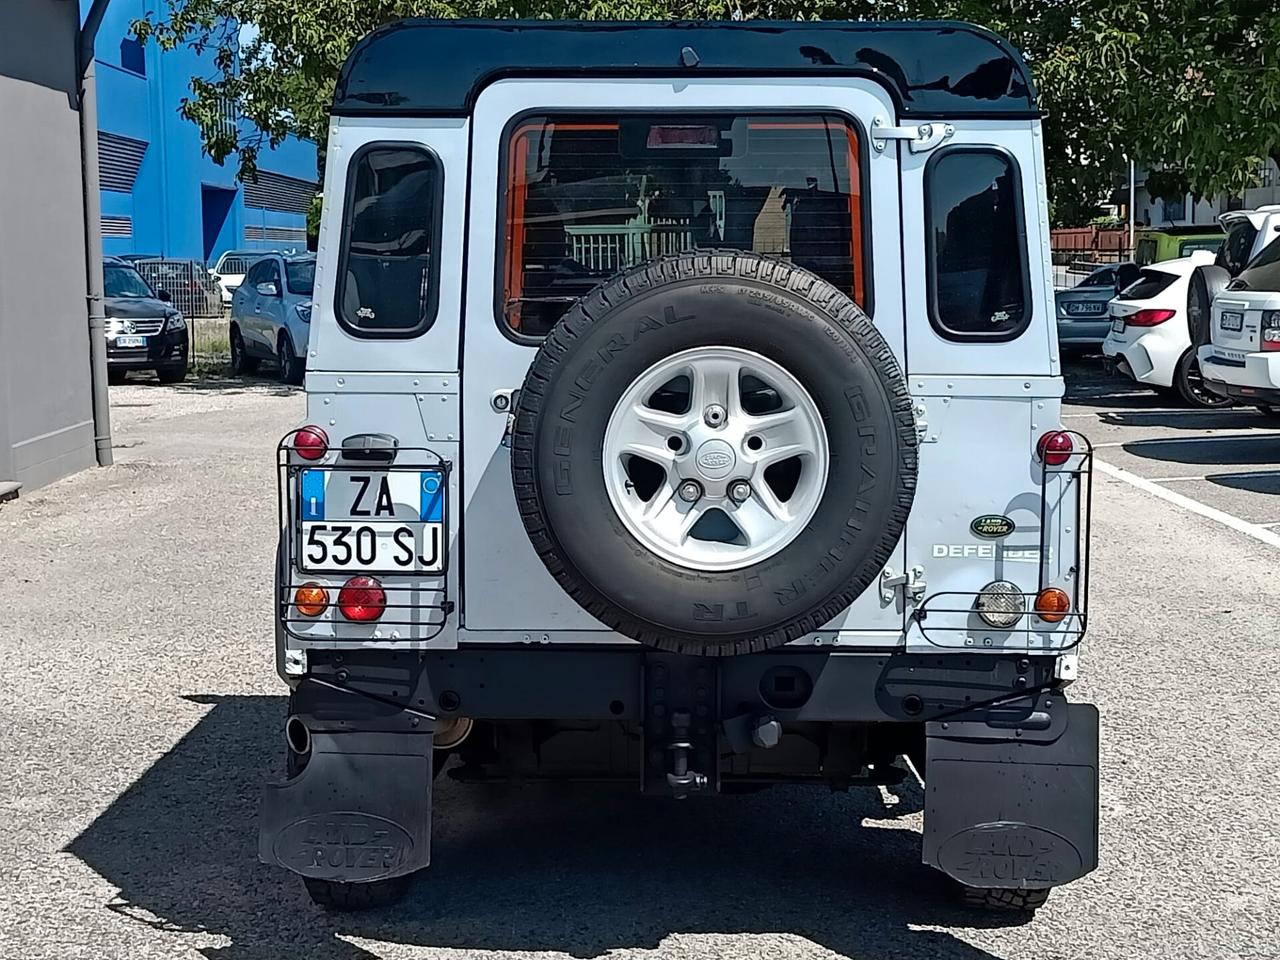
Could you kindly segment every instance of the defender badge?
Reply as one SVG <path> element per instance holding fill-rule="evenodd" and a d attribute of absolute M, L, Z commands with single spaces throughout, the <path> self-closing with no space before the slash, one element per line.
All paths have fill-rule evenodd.
<path fill-rule="evenodd" d="M 975 536 L 985 539 L 997 539 L 1007 536 L 1015 530 L 1015 524 L 1010 518 L 1000 515 L 984 515 L 976 518 L 971 522 L 970 529 Z"/>

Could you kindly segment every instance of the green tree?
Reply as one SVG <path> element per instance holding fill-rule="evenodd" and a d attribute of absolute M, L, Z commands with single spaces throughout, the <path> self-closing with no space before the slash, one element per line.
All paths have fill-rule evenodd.
<path fill-rule="evenodd" d="M 776 0 L 676 0 L 553 0 L 524 2 L 481 0 L 162 0 L 163 11 L 136 23 L 136 32 L 165 46 L 187 43 L 215 51 L 215 75 L 194 80 L 182 112 L 199 126 L 208 152 L 219 162 L 234 156 L 242 176 L 252 177 L 259 149 L 293 132 L 323 143 L 334 80 L 352 44 L 379 25 L 406 16 L 644 18 L 907 19 L 956 18 L 984 25 L 1004 35 L 1023 52 L 1033 72 L 1045 111 L 1045 154 L 1055 223 L 1083 223 L 1097 213 L 1097 204 L 1122 177 L 1129 157 L 1178 174 L 1197 195 L 1243 189 L 1255 174 L 1259 158 L 1280 154 L 1280 12 L 1265 0 L 895 0 Z M 232 133 L 224 121 L 229 102 L 258 130 Z M 254 24 L 249 40 L 237 45 L 237 23 Z"/>

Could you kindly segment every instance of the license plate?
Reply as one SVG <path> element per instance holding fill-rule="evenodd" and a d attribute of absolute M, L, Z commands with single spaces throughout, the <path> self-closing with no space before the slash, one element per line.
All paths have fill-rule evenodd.
<path fill-rule="evenodd" d="M 1225 331 L 1229 331 L 1238 332 L 1242 330 L 1244 317 L 1243 313 L 1228 311 L 1223 311 L 1221 315 L 1221 328 Z"/>
<path fill-rule="evenodd" d="M 300 474 L 298 492 L 299 542 L 297 552 L 299 569 L 313 573 L 435 574 L 443 572 L 445 553 L 445 475 L 439 470 L 378 472 L 349 470 L 307 469 Z"/>
<path fill-rule="evenodd" d="M 147 337 L 143 335 L 120 335 L 115 338 L 115 346 L 122 348 L 130 348 L 145 347 L 147 342 Z"/>
<path fill-rule="evenodd" d="M 1113 320 L 1111 326 L 1112 332 L 1119 334 L 1124 332 L 1126 324 L 1124 320 L 1118 318 Z"/>
<path fill-rule="evenodd" d="M 1101 302 L 1083 302 L 1077 301 L 1066 303 L 1066 312 L 1070 315 L 1102 315 L 1106 310 L 1106 304 Z"/>

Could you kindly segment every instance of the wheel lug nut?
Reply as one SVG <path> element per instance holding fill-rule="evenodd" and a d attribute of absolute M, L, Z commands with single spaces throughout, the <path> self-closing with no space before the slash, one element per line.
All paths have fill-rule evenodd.
<path fill-rule="evenodd" d="M 745 480 L 737 480 L 730 484 L 728 488 L 728 496 L 736 503 L 742 503 L 749 499 L 751 495 L 751 485 Z"/>
<path fill-rule="evenodd" d="M 692 503 L 698 500 L 702 495 L 702 487 L 696 480 L 687 480 L 681 483 L 677 491 L 679 497 L 686 502 Z"/>
<path fill-rule="evenodd" d="M 707 425 L 713 427 L 719 427 L 725 423 L 727 416 L 725 409 L 721 405 L 715 404 L 711 404 L 704 409 L 704 420 Z"/>

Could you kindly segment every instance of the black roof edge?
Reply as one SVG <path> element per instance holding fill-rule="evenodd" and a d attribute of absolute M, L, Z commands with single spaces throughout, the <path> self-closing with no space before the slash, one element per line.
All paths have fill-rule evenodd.
<path fill-rule="evenodd" d="M 984 27 L 957 21 L 875 22 L 829 21 L 635 21 L 445 20 L 407 19 L 384 25 L 356 43 L 340 73 L 332 111 L 337 116 L 457 116 L 469 114 L 482 89 L 498 80 L 519 77 L 670 77 L 679 75 L 776 77 L 866 77 L 888 90 L 900 116 L 933 119 L 1039 119 L 1033 80 L 1023 59 L 1006 40 Z"/>

